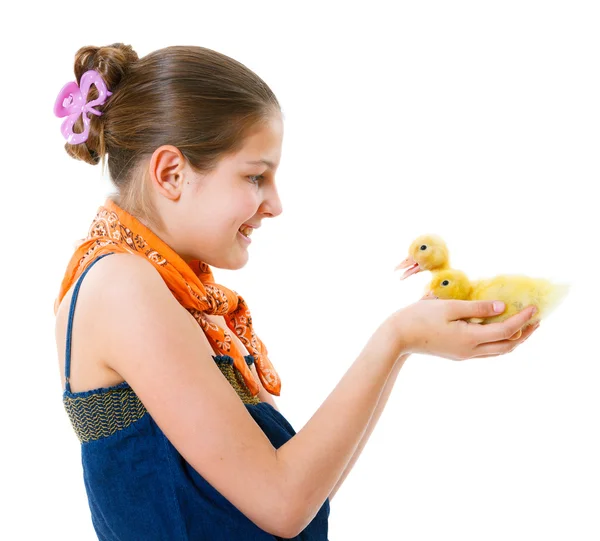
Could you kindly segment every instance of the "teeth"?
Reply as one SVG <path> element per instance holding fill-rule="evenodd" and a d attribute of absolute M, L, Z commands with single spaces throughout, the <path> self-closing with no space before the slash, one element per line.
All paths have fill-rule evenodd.
<path fill-rule="evenodd" d="M 244 235 L 249 237 L 252 234 L 253 228 L 245 226 L 243 226 L 239 229 Z"/>

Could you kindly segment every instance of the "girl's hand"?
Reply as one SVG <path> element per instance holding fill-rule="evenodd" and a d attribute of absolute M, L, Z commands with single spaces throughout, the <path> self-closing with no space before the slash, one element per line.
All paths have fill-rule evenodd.
<path fill-rule="evenodd" d="M 398 322 L 398 332 L 403 335 L 405 352 L 428 354 L 455 360 L 463 360 L 474 357 L 485 357 L 502 355 L 513 350 L 531 335 L 538 325 L 525 327 L 532 315 L 532 307 L 528 307 L 504 321 L 485 325 L 471 323 L 461 320 L 473 317 L 483 318 L 497 315 L 503 311 L 497 312 L 493 310 L 493 301 L 444 300 L 432 298 L 423 299 L 400 310 L 391 316 Z"/>

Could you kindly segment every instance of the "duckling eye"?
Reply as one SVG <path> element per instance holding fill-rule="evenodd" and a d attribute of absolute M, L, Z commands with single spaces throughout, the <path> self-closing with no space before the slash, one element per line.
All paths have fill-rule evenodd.
<path fill-rule="evenodd" d="M 427 249 L 427 246 L 425 245 L 421 245 L 420 247 L 421 248 L 419 249 L 423 251 Z"/>
<path fill-rule="evenodd" d="M 449 281 L 448 280 L 444 280 L 441 284 L 442 286 L 446 286 L 449 285 Z"/>

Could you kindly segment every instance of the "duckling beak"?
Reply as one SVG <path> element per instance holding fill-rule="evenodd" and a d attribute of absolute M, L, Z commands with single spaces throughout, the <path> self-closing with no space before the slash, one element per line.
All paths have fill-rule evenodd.
<path fill-rule="evenodd" d="M 408 269 L 404 273 L 400 278 L 402 280 L 413 274 L 420 272 L 422 270 L 418 263 L 411 257 L 408 257 L 400 263 L 394 270 L 397 270 L 406 268 Z"/>
<path fill-rule="evenodd" d="M 429 290 L 426 295 L 423 296 L 421 300 L 432 299 L 437 299 L 437 298 L 432 290 Z"/>

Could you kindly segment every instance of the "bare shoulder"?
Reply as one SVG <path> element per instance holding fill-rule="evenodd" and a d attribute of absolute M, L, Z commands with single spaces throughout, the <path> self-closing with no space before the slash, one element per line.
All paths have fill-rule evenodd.
<path fill-rule="evenodd" d="M 106 308 L 107 296 L 112 298 L 111 309 L 121 309 L 119 303 L 127 304 L 127 284 L 138 283 L 154 283 L 158 287 L 166 288 L 165 282 L 159 283 L 160 276 L 150 263 L 135 255 L 117 253 L 97 260 L 89 269 L 80 283 L 73 320 L 71 350 L 71 391 L 76 392 L 114 385 L 121 382 L 123 378 L 105 363 L 106 328 L 106 309 L 101 313 L 101 308 Z M 75 290 L 75 283 L 64 296 L 56 313 L 55 330 L 59 367 L 63 390 L 65 385 L 65 368 L 66 344 L 69 314 Z"/>
<path fill-rule="evenodd" d="M 95 263 L 94 267 L 89 270 L 86 280 L 90 286 L 97 285 L 102 292 L 106 292 L 110 294 L 125 293 L 129 290 L 136 291 L 135 283 L 144 284 L 153 283 L 157 285 L 160 283 L 164 289 L 168 289 L 159 273 L 150 262 L 137 255 L 128 253 L 115 253 L 103 258 Z"/>
<path fill-rule="evenodd" d="M 190 321 L 194 322 L 193 317 L 174 298 L 160 274 L 150 262 L 139 256 L 128 253 L 116 253 L 103 258 L 95 263 L 93 268 L 89 269 L 85 279 L 85 292 L 80 292 L 83 303 L 93 311 L 96 330 L 100 336 L 105 336 L 105 332 L 115 319 L 143 317 L 143 313 L 148 303 L 166 304 L 163 308 L 167 310 L 176 310 Z M 110 345 L 109 341 L 104 340 L 106 345 Z"/>
<path fill-rule="evenodd" d="M 105 258 L 97 263 L 94 275 L 89 277 L 93 300 L 101 330 L 105 338 L 107 361 L 109 365 L 118 365 L 124 347 L 142 348 L 157 332 L 159 336 L 164 336 L 170 321 L 176 321 L 180 330 L 193 330 L 197 332 L 197 338 L 204 339 L 208 343 L 204 334 L 191 315 L 175 298 L 160 274 L 150 262 L 134 254 L 118 253 Z M 132 342 L 120 343 L 114 339 L 124 339 L 127 334 Z M 177 333 L 169 336 L 171 341 L 176 341 Z"/>

